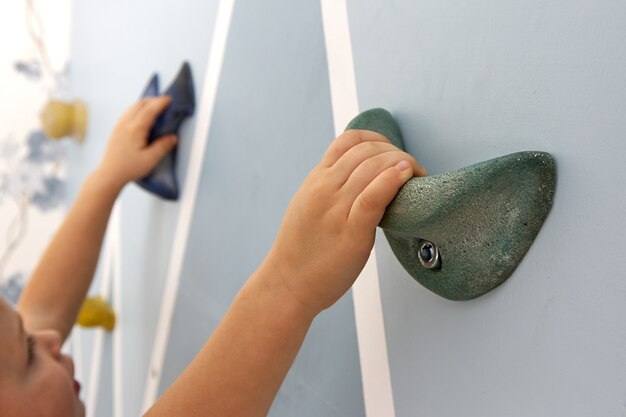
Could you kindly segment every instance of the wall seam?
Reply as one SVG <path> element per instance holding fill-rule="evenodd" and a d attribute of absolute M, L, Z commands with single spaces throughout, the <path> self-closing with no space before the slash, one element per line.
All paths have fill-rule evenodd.
<path fill-rule="evenodd" d="M 197 194 L 200 174 L 211 125 L 214 107 L 217 95 L 218 87 L 235 0 L 221 0 L 218 6 L 213 34 L 205 74 L 205 79 L 199 107 L 197 111 L 198 117 L 192 141 L 192 147 L 182 192 L 176 230 L 172 246 L 172 253 L 170 259 L 153 348 L 147 376 L 143 402 L 142 412 L 145 413 L 157 399 L 167 343 L 169 336 L 179 285 L 181 272 Z"/>
<path fill-rule="evenodd" d="M 364 268 L 352 289 L 363 391 L 365 411 L 367 417 L 395 417 L 395 412 L 386 341 L 375 249 L 373 249 Z M 336 136 L 340 135 L 349 121 L 359 113 L 358 98 L 346 0 L 321 0 L 323 26 L 327 56 L 332 109 Z"/>

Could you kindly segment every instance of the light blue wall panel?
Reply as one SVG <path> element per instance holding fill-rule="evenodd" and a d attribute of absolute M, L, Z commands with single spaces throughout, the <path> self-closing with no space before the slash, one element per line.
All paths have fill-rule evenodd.
<path fill-rule="evenodd" d="M 551 152 L 557 157 L 559 178 L 554 208 L 530 252 L 508 282 L 490 294 L 470 302 L 450 302 L 436 296 L 413 281 L 394 258 L 382 236 L 377 246 L 383 304 L 397 417 L 432 416 L 442 417 L 623 416 L 626 402 L 626 276 L 624 265 L 626 217 L 624 116 L 626 91 L 626 25 L 626 6 L 620 1 L 418 1 L 348 0 L 360 108 L 384 106 L 397 117 L 408 149 L 433 175 L 515 151 L 537 149 Z"/>
<path fill-rule="evenodd" d="M 319 2 L 315 1 L 295 2 L 280 0 L 261 2 L 242 0 L 236 3 L 200 185 L 166 360 L 161 391 L 171 384 L 200 348 L 223 315 L 240 287 L 260 263 L 271 246 L 288 202 L 310 169 L 315 166 L 333 137 L 330 97 Z M 362 416 L 364 411 L 352 301 L 349 295 L 330 310 L 322 314 L 314 324 L 294 365 L 274 404 L 271 416 Z"/>
<path fill-rule="evenodd" d="M 74 97 L 83 99 L 89 107 L 89 124 L 88 137 L 83 145 L 69 145 L 68 157 L 69 196 L 72 200 L 85 176 L 95 168 L 100 159 L 109 134 L 120 114 L 138 98 L 151 74 L 156 71 L 160 73 L 162 87 L 166 88 L 184 59 L 192 64 L 198 92 L 203 84 L 204 70 L 209 51 L 217 2 L 193 0 L 129 2 L 114 0 L 106 2 L 73 2 L 71 89 Z M 123 314 L 119 322 L 123 330 L 123 352 L 124 410 L 127 416 L 139 416 L 149 360 L 179 206 L 156 199 L 133 184 L 124 191 L 122 198 L 122 246 Z M 110 336 L 105 345 L 100 398 L 98 402 L 97 416 L 111 416 L 111 343 Z M 195 122 L 195 117 L 183 125 L 180 134 L 178 178 L 183 179 Z M 91 365 L 91 351 L 85 349 L 82 368 L 87 378 Z M 83 397 L 89 388 L 88 379 L 84 380 Z M 100 288 L 98 279 L 93 288 Z"/>

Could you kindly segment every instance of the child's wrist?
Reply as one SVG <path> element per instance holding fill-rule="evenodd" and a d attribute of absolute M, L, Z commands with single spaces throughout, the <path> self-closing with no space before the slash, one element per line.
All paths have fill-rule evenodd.
<path fill-rule="evenodd" d="M 103 192 L 116 198 L 117 196 L 128 182 L 112 175 L 110 173 L 104 166 L 98 166 L 90 175 L 87 181 L 92 187 L 97 187 Z"/>
<path fill-rule="evenodd" d="M 256 271 L 246 285 L 254 288 L 256 292 L 280 305 L 283 311 L 305 320 L 312 320 L 324 309 L 317 309 L 300 299 L 294 294 L 285 281 L 288 277 L 281 276 L 284 271 L 280 271 L 279 268 L 266 260 Z"/>

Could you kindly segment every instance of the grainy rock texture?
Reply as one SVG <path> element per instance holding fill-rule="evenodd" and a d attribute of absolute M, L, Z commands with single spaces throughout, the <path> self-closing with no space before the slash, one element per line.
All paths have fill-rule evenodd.
<path fill-rule="evenodd" d="M 438 175 L 409 180 L 389 206 L 380 224 L 394 253 L 406 270 L 422 285 L 443 297 L 452 300 L 468 300 L 482 295 L 503 283 L 513 272 L 532 244 L 551 208 L 556 182 L 556 167 L 554 159 L 548 153 L 531 151 L 516 153 L 483 162 L 458 170 Z M 398 147 L 404 148 L 401 134 L 390 113 L 383 109 L 372 109 L 362 113 L 350 122 L 347 129 L 361 129 L 375 131 L 384 135 Z M 431 241 L 438 247 L 441 259 L 441 269 L 426 269 L 420 263 L 418 256 L 419 247 L 423 240 Z"/>

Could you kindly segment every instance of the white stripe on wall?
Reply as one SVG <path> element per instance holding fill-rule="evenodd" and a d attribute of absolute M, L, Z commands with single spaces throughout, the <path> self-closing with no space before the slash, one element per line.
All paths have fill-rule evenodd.
<path fill-rule="evenodd" d="M 121 234 L 122 230 L 121 211 L 121 203 L 117 203 L 114 207 L 112 222 L 112 270 L 113 279 L 112 290 L 112 307 L 116 314 L 116 328 L 112 335 L 113 341 L 113 417 L 123 417 L 123 394 L 124 390 L 123 377 L 123 359 L 122 343 L 124 331 L 123 323 L 122 292 L 122 245 Z"/>
<path fill-rule="evenodd" d="M 143 413 L 147 411 L 157 399 L 166 348 L 179 285 L 180 278 L 196 197 L 200 175 L 211 123 L 227 41 L 235 0 L 221 0 L 218 6 L 215 23 L 205 75 L 205 79 L 198 112 L 198 117 L 192 141 L 192 147 L 181 197 L 180 208 L 172 249 L 155 340 L 149 367 L 143 402 Z"/>
<path fill-rule="evenodd" d="M 105 331 L 98 327 L 95 332 L 92 351 L 91 364 L 91 368 L 89 376 L 88 391 L 86 401 L 87 406 L 86 409 L 89 416 L 95 416 L 98 396 L 100 389 L 100 377 L 103 358 L 103 347 L 105 335 Z M 111 282 L 112 270 L 111 272 L 112 259 L 114 255 L 114 251 L 113 247 L 114 243 L 113 235 L 116 222 L 116 217 L 120 203 L 119 199 L 115 204 L 112 211 L 111 220 L 108 226 L 103 257 L 103 270 L 98 294 L 106 300 L 108 300 L 110 295 Z"/>
<path fill-rule="evenodd" d="M 373 417 L 394 417 L 395 413 L 389 367 L 375 250 L 373 250 L 363 271 L 353 287 L 353 296 L 366 416 Z M 358 114 L 359 110 L 347 8 L 345 0 L 321 0 L 322 16 L 326 46 L 333 115 L 336 135 L 340 135 L 351 119 Z"/>
<path fill-rule="evenodd" d="M 75 326 L 71 334 L 71 355 L 76 365 L 75 370 L 75 377 L 78 381 L 85 382 L 83 367 L 84 367 L 83 356 L 83 351 L 82 330 L 76 326 Z"/>

